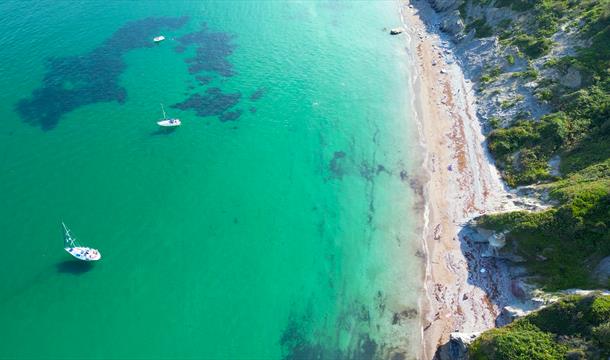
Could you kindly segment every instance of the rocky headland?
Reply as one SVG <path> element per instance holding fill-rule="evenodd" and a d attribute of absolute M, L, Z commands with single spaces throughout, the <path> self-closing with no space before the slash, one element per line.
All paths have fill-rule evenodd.
<path fill-rule="evenodd" d="M 422 358 L 455 359 L 488 355 L 500 336 L 512 336 L 511 330 L 539 316 L 537 311 L 560 301 L 589 309 L 590 303 L 608 300 L 610 281 L 610 102 L 608 72 L 608 51 L 610 3 L 593 1 L 413 0 L 403 4 L 403 15 L 412 50 L 418 55 L 418 84 L 416 91 L 422 99 L 418 111 L 425 145 L 429 152 L 425 167 L 430 171 L 428 229 L 425 235 L 428 260 L 423 325 L 425 344 Z M 544 332 L 550 349 L 561 358 L 569 354 L 584 354 L 582 358 L 596 358 L 610 351 L 604 340 L 602 326 L 610 327 L 610 313 L 583 325 L 590 330 L 566 334 L 544 323 L 536 323 L 530 341 Z M 495 327 L 503 327 L 502 333 L 484 332 Z M 565 314 L 554 305 L 550 311 Z"/>

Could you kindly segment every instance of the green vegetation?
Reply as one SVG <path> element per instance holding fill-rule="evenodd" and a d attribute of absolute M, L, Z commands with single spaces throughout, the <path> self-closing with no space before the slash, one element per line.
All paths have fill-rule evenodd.
<path fill-rule="evenodd" d="M 554 95 L 552 90 L 549 88 L 540 88 L 538 89 L 537 89 L 535 94 L 536 98 L 540 101 L 548 102 L 548 101 L 552 100 Z"/>
<path fill-rule="evenodd" d="M 548 53 L 552 45 L 552 41 L 545 37 L 537 37 L 532 35 L 526 34 L 520 34 L 512 39 L 512 43 L 518 47 L 521 51 L 531 58 L 537 58 Z"/>
<path fill-rule="evenodd" d="M 529 66 L 524 72 L 512 73 L 512 77 L 536 80 L 535 97 L 550 107 L 550 113 L 534 120 L 526 110 L 517 115 L 509 127 L 500 127 L 500 118 L 490 118 L 491 131 L 488 137 L 488 145 L 506 182 L 511 186 L 537 184 L 536 188 L 548 195 L 555 205 L 539 212 L 521 211 L 482 216 L 476 220 L 480 227 L 506 233 L 507 249 L 524 258 L 531 279 L 545 290 L 552 291 L 570 288 L 609 288 L 610 283 L 602 283 L 592 275 L 600 260 L 610 255 L 610 45 L 610 0 L 496 0 L 491 3 L 485 0 L 467 0 L 459 9 L 469 29 L 475 29 L 477 37 L 496 35 L 502 46 L 516 46 L 518 56 L 525 58 L 532 64 L 540 64 L 535 59 L 548 55 L 556 44 L 552 40 L 554 34 L 563 29 L 583 45 L 570 56 L 545 58 L 543 65 Z M 555 304 L 504 327 L 486 332 L 471 345 L 470 350 L 471 359 L 605 359 L 610 357 L 610 296 L 595 295 L 587 297 L 569 296 Z M 485 19 L 468 18 L 469 9 L 482 5 L 507 8 L 516 13 L 492 26 Z M 499 72 L 489 68 L 481 78 L 481 84 L 491 83 L 499 77 Z M 558 155 L 560 159 L 559 174 L 552 171 L 549 160 Z M 519 99 L 501 101 L 500 108 L 507 109 L 513 107 Z M 506 64 L 515 64 L 515 56 L 505 56 Z M 545 78 L 546 73 L 559 73 L 559 77 Z"/>
<path fill-rule="evenodd" d="M 501 68 L 498 66 L 495 67 L 487 70 L 481 77 L 480 82 L 483 84 L 487 84 L 496 81 L 501 73 Z"/>
<path fill-rule="evenodd" d="M 515 72 L 511 75 L 514 77 L 526 78 L 537 79 L 539 75 L 539 73 L 534 67 L 530 66 L 529 65 L 528 69 L 522 72 Z"/>
<path fill-rule="evenodd" d="M 493 35 L 493 31 L 492 27 L 487 24 L 486 19 L 482 18 L 484 19 L 479 19 L 475 20 L 467 25 L 465 30 L 468 32 L 472 29 L 475 29 L 475 37 L 477 38 L 481 38 L 488 37 Z"/>
<path fill-rule="evenodd" d="M 594 287 L 598 285 L 590 276 L 599 260 L 610 253 L 610 238 L 608 230 L 610 226 L 610 160 L 606 164 L 593 166 L 582 173 L 555 183 L 550 187 L 550 195 L 563 204 L 542 212 L 530 212 L 522 211 L 486 216 L 479 219 L 480 226 L 494 230 L 508 230 L 507 239 L 515 252 L 528 260 L 525 264 L 530 271 L 538 276 L 545 289 L 554 290 L 576 287 Z"/>
<path fill-rule="evenodd" d="M 578 71 L 582 79 L 581 86 L 575 89 L 564 86 L 556 80 L 542 79 L 536 69 L 530 66 L 527 71 L 512 75 L 537 79 L 539 87 L 535 92 L 536 97 L 550 105 L 553 112 L 536 121 L 524 116 L 507 128 L 494 128 L 488 138 L 488 144 L 507 183 L 512 186 L 540 183 L 559 204 L 541 213 L 518 212 L 484 217 L 479 221 L 483 226 L 498 230 L 509 230 L 507 237 L 513 249 L 528 260 L 527 265 L 544 288 L 552 290 L 573 287 L 597 287 L 610 285 L 596 283 L 590 275 L 599 260 L 610 254 L 610 45 L 610 1 L 532 0 L 508 1 L 498 0 L 494 6 L 506 6 L 517 12 L 527 12 L 528 16 L 522 16 L 512 24 L 502 43 L 516 45 L 527 57 L 535 58 L 547 53 L 553 45 L 549 37 L 562 26 L 570 24 L 589 47 L 579 49 L 575 56 L 548 59 L 543 67 L 553 68 L 562 73 Z M 552 176 L 548 162 L 554 155 L 561 155 L 560 170 L 564 177 Z M 501 108 L 513 107 L 515 99 L 501 102 Z M 600 336 L 608 336 L 608 327 L 597 329 Z"/>
<path fill-rule="evenodd" d="M 546 308 L 542 309 L 514 322 L 506 327 L 488 331 L 481 335 L 471 346 L 469 350 L 470 358 L 475 360 L 492 359 L 518 360 L 533 359 L 604 359 L 610 355 L 610 296 L 594 295 L 590 296 L 568 296 Z"/>
<path fill-rule="evenodd" d="M 500 128 L 501 120 L 501 119 L 497 117 L 493 117 L 489 119 L 489 124 L 492 129 L 496 129 Z"/>

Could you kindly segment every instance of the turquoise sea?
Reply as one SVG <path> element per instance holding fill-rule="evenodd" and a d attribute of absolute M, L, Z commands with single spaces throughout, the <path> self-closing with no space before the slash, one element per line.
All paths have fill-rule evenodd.
<path fill-rule="evenodd" d="M 418 255 L 420 218 L 412 185 L 418 170 L 416 128 L 411 114 L 410 67 L 405 38 L 389 36 L 386 29 L 401 24 L 396 1 L 101 1 L 0 1 L 0 219 L 0 358 L 87 358 L 324 359 L 413 358 L 419 349 L 420 335 L 418 307 L 423 264 Z M 82 243 L 100 249 L 103 259 L 95 264 L 76 262 L 63 250 L 60 224 L 63 219 Z M 155 123 L 161 116 L 160 102 L 171 116 L 182 118 L 183 126 L 172 132 L 159 131 Z M 154 46 L 151 38 L 162 33 L 168 40 Z"/>

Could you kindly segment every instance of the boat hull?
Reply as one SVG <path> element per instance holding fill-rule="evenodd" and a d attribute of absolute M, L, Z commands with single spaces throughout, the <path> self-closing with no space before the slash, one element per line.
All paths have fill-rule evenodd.
<path fill-rule="evenodd" d="M 162 120 L 157 122 L 158 125 L 162 127 L 176 127 L 181 125 L 181 121 L 178 119 L 165 119 L 167 120 Z"/>
<path fill-rule="evenodd" d="M 82 261 L 97 261 L 101 259 L 101 253 L 96 249 L 85 247 L 66 247 L 65 249 L 69 254 L 78 259 Z"/>

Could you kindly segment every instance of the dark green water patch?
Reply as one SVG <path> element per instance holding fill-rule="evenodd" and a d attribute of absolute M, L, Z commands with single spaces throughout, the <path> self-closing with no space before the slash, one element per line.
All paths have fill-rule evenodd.
<path fill-rule="evenodd" d="M 188 70 L 192 74 L 197 74 L 203 72 L 214 72 L 225 77 L 229 77 L 234 75 L 233 65 L 229 61 L 227 57 L 233 53 L 235 46 L 232 42 L 233 36 L 227 33 L 209 31 L 205 23 L 201 30 L 196 32 L 190 33 L 180 37 L 176 40 L 181 44 L 174 48 L 176 52 L 181 53 L 185 51 L 188 47 L 195 46 L 195 56 L 185 59 L 189 66 Z"/>
<path fill-rule="evenodd" d="M 210 83 L 213 79 L 213 77 L 207 76 L 195 76 L 196 80 L 202 85 L 206 85 Z"/>
<path fill-rule="evenodd" d="M 195 80 L 202 86 L 209 84 L 215 79 L 208 74 L 213 73 L 226 78 L 236 74 L 228 57 L 234 52 L 235 46 L 232 42 L 233 35 L 222 32 L 211 32 L 204 23 L 201 30 L 187 34 L 177 38 L 179 45 L 173 49 L 178 53 L 182 53 L 193 47 L 196 55 L 185 59 L 190 74 L 194 75 Z M 210 87 L 203 93 L 192 94 L 182 102 L 172 105 L 173 108 L 184 110 L 194 110 L 197 115 L 202 117 L 209 116 L 218 116 L 219 120 L 223 122 L 238 120 L 243 111 L 239 109 L 231 110 L 241 99 L 241 93 L 223 93 L 219 87 Z"/>
<path fill-rule="evenodd" d="M 255 91 L 255 92 L 251 94 L 250 99 L 250 100 L 255 101 L 256 101 L 263 97 L 266 92 L 266 88 L 260 88 Z"/>
<path fill-rule="evenodd" d="M 152 38 L 164 29 L 177 29 L 181 27 L 188 21 L 188 17 L 151 17 L 140 20 L 128 22 L 98 47 L 83 55 L 51 58 L 46 61 L 46 72 L 43 79 L 42 86 L 34 90 L 29 98 L 18 101 L 15 107 L 22 119 L 26 122 L 36 126 L 40 126 L 44 131 L 52 129 L 58 124 L 63 115 L 80 107 L 94 103 L 115 101 L 119 103 L 124 103 L 127 97 L 127 90 L 119 85 L 119 79 L 127 66 L 122 56 L 132 50 L 140 48 L 153 47 Z"/>
<path fill-rule="evenodd" d="M 331 174 L 331 178 L 337 179 L 341 179 L 345 175 L 346 171 L 343 163 L 346 156 L 346 152 L 341 151 L 334 152 L 333 157 L 330 161 L 328 167 Z"/>
<path fill-rule="evenodd" d="M 184 110 L 194 110 L 197 115 L 202 117 L 209 116 L 219 116 L 221 121 L 236 120 L 241 114 L 240 110 L 228 112 L 228 110 L 234 106 L 240 101 L 241 95 L 240 93 L 223 93 L 220 88 L 213 87 L 206 90 L 205 94 L 194 94 L 189 97 L 183 102 L 172 105 L 173 108 Z"/>
<path fill-rule="evenodd" d="M 219 119 L 223 122 L 228 121 L 232 121 L 236 120 L 241 116 L 242 110 L 238 109 L 234 111 L 229 111 L 224 113 L 219 116 Z"/>

